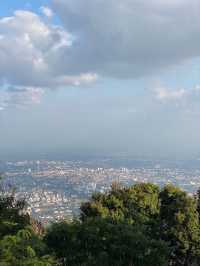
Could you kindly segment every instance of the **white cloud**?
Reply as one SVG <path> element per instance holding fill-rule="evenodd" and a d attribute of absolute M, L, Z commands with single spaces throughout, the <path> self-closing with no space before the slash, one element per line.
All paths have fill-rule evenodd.
<path fill-rule="evenodd" d="M 154 90 L 154 91 L 156 99 L 163 101 L 174 100 L 178 100 L 185 96 L 187 94 L 187 90 L 183 89 L 169 89 L 164 87 L 160 87 L 155 89 Z"/>
<path fill-rule="evenodd" d="M 10 107 L 15 107 L 19 108 L 34 104 L 39 104 L 43 93 L 44 93 L 44 90 L 40 88 L 32 87 L 7 87 L 9 88 L 4 88 L 0 90 L 0 110 L 2 110 L 6 109 Z"/>
<path fill-rule="evenodd" d="M 98 77 L 97 74 L 88 73 L 86 74 L 82 74 L 78 76 L 62 76 L 58 78 L 57 83 L 59 85 L 65 84 L 66 86 L 69 85 L 79 86 L 79 85 L 83 84 L 83 85 L 88 83 L 96 81 Z"/>
<path fill-rule="evenodd" d="M 55 15 L 54 14 L 53 12 L 49 7 L 45 6 L 41 6 L 40 9 L 41 11 L 46 17 L 51 18 Z"/>
<path fill-rule="evenodd" d="M 189 115 L 196 116 L 200 114 L 200 108 L 199 104 L 200 100 L 200 86 L 198 85 L 192 88 L 173 88 L 159 87 L 154 89 L 153 91 L 153 95 L 157 102 L 162 104 L 164 108 L 165 111 L 169 108 L 175 115 L 177 111 L 180 112 L 185 115 Z M 159 108 L 161 107 L 159 104 Z"/>
<path fill-rule="evenodd" d="M 37 97 L 33 100 L 37 93 L 36 89 L 32 90 L 31 88 L 40 88 L 43 90 L 49 88 L 54 89 L 71 85 L 75 85 L 89 83 L 93 81 L 97 78 L 97 74 L 90 72 L 81 72 L 76 75 L 67 71 L 63 65 L 63 53 L 66 53 L 72 44 L 72 39 L 70 35 L 62 26 L 60 26 L 44 22 L 40 16 L 32 12 L 19 10 L 9 17 L 0 18 L 0 88 L 8 87 L 7 88 L 6 92 L 0 89 L 2 95 L 4 95 L 4 105 L 9 106 L 11 101 L 21 103 L 23 99 L 27 103 L 28 99 L 26 98 L 30 97 L 30 102 L 37 102 Z M 11 88 L 17 88 L 14 93 Z"/>

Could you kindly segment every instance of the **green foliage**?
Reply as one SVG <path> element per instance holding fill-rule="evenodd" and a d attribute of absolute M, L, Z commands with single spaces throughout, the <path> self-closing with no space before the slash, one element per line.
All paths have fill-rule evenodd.
<path fill-rule="evenodd" d="M 81 220 L 77 223 L 63 223 L 55 224 L 48 230 L 45 240 L 47 244 L 64 265 L 130 265 L 166 265 L 183 266 L 200 265 L 200 236 L 199 217 L 197 200 L 181 190 L 171 185 L 167 185 L 161 191 L 157 185 L 141 183 L 126 189 L 115 184 L 110 191 L 106 193 L 98 193 L 94 194 L 89 202 L 85 203 L 81 206 Z"/>
<path fill-rule="evenodd" d="M 177 188 L 171 185 L 167 185 L 160 194 L 161 206 L 160 210 L 161 228 L 161 235 L 164 240 L 169 242 L 171 250 L 171 255 L 172 265 L 191 265 L 198 259 L 200 251 L 200 236 L 199 219 L 199 215 L 197 211 L 197 203 L 194 197 L 188 196 L 186 192 L 184 192 Z"/>
<path fill-rule="evenodd" d="M 99 266 L 103 265 L 108 266 L 116 265 L 120 266 L 131 265 L 138 266 L 142 265 L 144 266 L 153 265 L 162 266 L 167 265 L 167 261 L 168 251 L 167 246 L 163 241 L 152 239 L 146 236 L 142 229 L 143 228 L 135 227 L 129 224 L 114 224 L 107 220 L 100 218 L 90 219 L 82 223 L 75 222 L 70 224 L 65 222 L 54 224 L 47 232 L 45 239 L 47 244 L 60 260 L 63 265 L 89 265 Z"/>
<path fill-rule="evenodd" d="M 138 184 L 129 188 L 124 188 L 117 185 L 112 186 L 111 192 L 105 193 L 95 193 L 92 197 L 90 202 L 84 203 L 81 207 L 81 221 L 70 223 L 63 222 L 54 224 L 49 228 L 45 237 L 45 242 L 60 260 L 63 265 L 115 265 L 123 266 L 128 265 L 132 265 L 136 266 L 143 265 L 163 265 L 167 265 L 169 251 L 167 243 L 159 238 L 159 224 L 158 226 L 160 208 L 159 199 L 159 195 L 160 191 L 157 185 L 149 184 Z"/>
<path fill-rule="evenodd" d="M 0 266 L 37 266 L 35 265 L 42 266 L 51 266 L 55 265 L 55 263 L 51 257 L 49 256 L 38 257 L 36 251 L 34 250 L 34 246 L 36 241 L 41 243 L 41 250 L 43 247 L 43 243 L 35 236 L 34 235 L 30 228 L 25 229 L 21 230 L 15 235 L 8 235 L 3 238 L 0 242 Z M 38 246 L 39 243 L 37 243 L 37 248 Z"/>
<path fill-rule="evenodd" d="M 28 225 L 30 225 L 30 219 L 29 215 L 25 212 L 26 203 L 25 200 L 16 200 L 15 196 L 15 192 L 13 188 L 9 188 L 11 189 L 9 191 L 5 191 L 1 183 L 0 185 L 0 240 L 4 236 L 8 234 L 15 234 L 18 230 L 22 229 Z"/>
<path fill-rule="evenodd" d="M 30 219 L 29 215 L 25 212 L 26 202 L 23 200 L 16 200 L 13 188 L 8 191 L 4 190 L 2 186 L 0 186 L 0 266 L 51 266 L 56 265 L 56 263 L 51 256 L 46 255 L 47 253 L 47 249 L 44 243 L 39 236 L 35 234 L 31 226 Z"/>
<path fill-rule="evenodd" d="M 196 266 L 200 265 L 200 224 L 199 220 L 200 210 L 200 189 L 194 197 L 190 196 L 185 192 L 171 185 L 167 185 L 161 189 L 157 185 L 146 183 L 148 184 L 141 183 L 128 188 L 121 187 L 119 184 L 113 184 L 110 191 L 106 193 L 95 193 L 89 202 L 84 203 L 81 207 L 80 220 L 69 222 L 63 221 L 51 224 L 44 233 L 44 229 L 40 223 L 30 218 L 25 211 L 26 203 L 22 200 L 16 200 L 14 191 L 7 193 L 0 189 L 0 266 L 51 266 L 55 265 L 64 266 L 165 266 Z"/>
<path fill-rule="evenodd" d="M 119 222 L 126 221 L 133 224 L 140 223 L 138 224 L 152 222 L 150 221 L 155 220 L 158 215 L 159 211 L 159 190 L 158 186 L 151 184 L 145 184 L 141 183 L 129 188 L 115 187 L 109 192 L 105 194 L 98 193 L 93 196 L 90 202 L 84 203 L 81 207 L 81 218 L 83 221 L 89 217 L 95 217 L 110 218 L 114 222 Z"/>
<path fill-rule="evenodd" d="M 195 195 L 195 199 L 197 203 L 197 211 L 199 215 L 200 218 L 200 188 L 199 188 L 196 193 Z"/>

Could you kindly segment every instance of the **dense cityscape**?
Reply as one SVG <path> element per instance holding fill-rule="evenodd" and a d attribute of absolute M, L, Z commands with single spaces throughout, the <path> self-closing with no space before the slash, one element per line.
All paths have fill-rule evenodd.
<path fill-rule="evenodd" d="M 28 210 L 30 214 L 44 223 L 54 220 L 58 220 L 64 218 L 71 219 L 78 214 L 81 203 L 89 199 L 95 191 L 104 192 L 108 190 L 113 182 L 118 182 L 125 186 L 129 186 L 138 182 L 152 182 L 162 186 L 167 183 L 172 183 L 182 188 L 190 193 L 194 193 L 200 186 L 200 166 L 198 160 L 189 163 L 183 162 L 172 163 L 167 161 L 162 162 L 154 161 L 136 161 L 132 160 L 128 161 L 107 159 L 102 159 L 98 160 L 76 161 L 57 161 L 47 160 L 25 161 L 13 161 L 1 162 L 0 169 L 3 174 L 5 185 L 15 187 L 17 198 L 25 198 L 28 203 Z"/>

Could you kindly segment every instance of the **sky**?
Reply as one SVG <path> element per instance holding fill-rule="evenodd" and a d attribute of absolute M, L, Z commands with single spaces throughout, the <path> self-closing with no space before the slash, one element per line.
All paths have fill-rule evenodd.
<path fill-rule="evenodd" d="M 55 158 L 78 155 L 129 156 L 134 158 L 171 159 L 195 159 L 200 158 L 200 24 L 200 0 L 118 0 L 43 0 L 32 1 L 8 0 L 0 2 L 0 160 L 43 158 L 49 157 Z"/>

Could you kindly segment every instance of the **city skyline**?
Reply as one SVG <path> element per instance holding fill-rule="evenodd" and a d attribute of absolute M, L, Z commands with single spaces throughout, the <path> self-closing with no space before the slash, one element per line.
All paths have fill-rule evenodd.
<path fill-rule="evenodd" d="M 0 162 L 0 169 L 4 174 L 4 179 L 3 183 L 5 188 L 12 186 L 16 188 L 15 194 L 18 199 L 25 198 L 28 204 L 28 210 L 31 215 L 44 223 L 65 218 L 70 219 L 75 215 L 79 214 L 79 209 L 81 204 L 91 198 L 92 194 L 96 192 L 107 193 L 110 189 L 112 184 L 118 183 L 123 187 L 129 187 L 138 183 L 152 183 L 156 184 L 161 188 L 166 184 L 172 184 L 179 187 L 191 195 L 195 194 L 200 185 L 200 166 L 197 161 L 189 162 L 179 161 L 151 161 L 133 160 L 127 161 L 107 159 L 89 160 L 82 161 L 51 161 L 47 160 L 25 161 L 10 161 Z"/>

